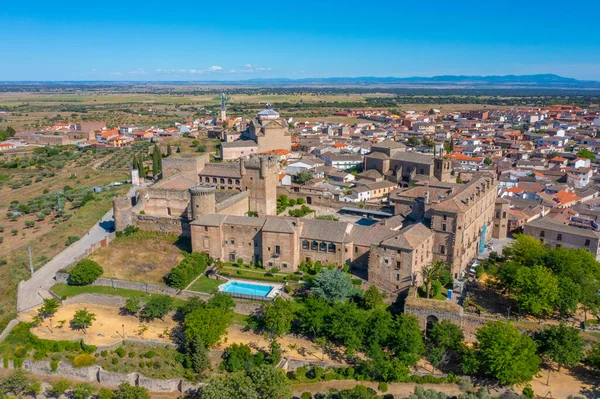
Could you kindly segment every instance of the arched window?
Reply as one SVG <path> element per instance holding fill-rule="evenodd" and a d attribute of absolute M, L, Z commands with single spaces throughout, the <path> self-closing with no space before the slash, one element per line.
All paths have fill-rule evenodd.
<path fill-rule="evenodd" d="M 326 252 L 327 248 L 327 244 L 325 242 L 321 242 L 319 245 L 319 251 L 324 252 Z"/>
<path fill-rule="evenodd" d="M 328 252 L 330 252 L 335 253 L 336 251 L 336 245 L 333 243 L 329 243 L 328 246 Z"/>
<path fill-rule="evenodd" d="M 220 181 L 220 183 L 224 184 L 225 183 L 225 179 L 223 178 L 221 178 Z"/>
<path fill-rule="evenodd" d="M 228 184 L 232 184 L 232 179 L 228 179 Z"/>
<path fill-rule="evenodd" d="M 312 241 L 311 244 L 311 250 L 317 251 L 318 249 L 318 242 L 316 241 Z"/>
<path fill-rule="evenodd" d="M 305 250 L 309 249 L 309 241 L 305 240 L 303 240 L 302 243 L 302 249 L 307 249 Z"/>

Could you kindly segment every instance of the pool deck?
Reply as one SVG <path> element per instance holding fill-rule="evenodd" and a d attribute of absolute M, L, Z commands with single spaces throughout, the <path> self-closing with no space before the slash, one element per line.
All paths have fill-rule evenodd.
<path fill-rule="evenodd" d="M 283 284 L 279 283 L 271 282 L 258 281 L 254 280 L 238 279 L 230 278 L 227 282 L 235 282 L 239 283 L 256 285 L 273 287 L 273 289 L 268 293 L 267 298 L 273 298 L 277 296 L 283 288 Z M 218 288 L 220 293 L 222 291 L 222 287 L 226 285 L 227 283 L 221 284 Z"/>

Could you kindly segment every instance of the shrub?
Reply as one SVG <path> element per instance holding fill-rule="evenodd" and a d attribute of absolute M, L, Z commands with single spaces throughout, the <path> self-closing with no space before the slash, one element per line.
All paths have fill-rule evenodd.
<path fill-rule="evenodd" d="M 68 236 L 66 242 L 65 241 L 65 246 L 67 246 L 67 247 L 80 240 L 80 237 L 78 236 Z"/>
<path fill-rule="evenodd" d="M 117 365 L 119 362 L 119 358 L 112 358 L 111 362 L 113 365 Z"/>
<path fill-rule="evenodd" d="M 301 399 L 312 399 L 313 397 L 311 393 L 309 392 L 303 392 L 301 395 Z"/>
<path fill-rule="evenodd" d="M 73 388 L 71 396 L 75 399 L 86 399 L 90 398 L 93 393 L 94 393 L 95 389 L 93 386 L 87 383 L 77 383 Z"/>
<path fill-rule="evenodd" d="M 382 382 L 384 381 L 380 382 L 379 381 L 378 388 L 379 391 L 384 393 L 387 392 L 388 388 L 388 386 L 387 382 Z"/>
<path fill-rule="evenodd" d="M 168 285 L 175 288 L 182 289 L 186 287 L 197 277 L 207 269 L 209 256 L 205 253 L 199 253 L 195 252 L 190 254 L 185 254 L 183 260 L 165 276 L 165 280 Z"/>
<path fill-rule="evenodd" d="M 51 371 L 53 372 L 57 372 L 58 368 L 59 360 L 52 360 L 50 364 Z"/>
<path fill-rule="evenodd" d="M 116 353 L 120 358 L 124 358 L 126 354 L 126 352 L 124 348 L 120 347 L 113 352 Z"/>
<path fill-rule="evenodd" d="M 145 358 L 150 359 L 154 358 L 155 354 L 155 352 L 151 350 L 147 352 L 144 355 Z"/>
<path fill-rule="evenodd" d="M 95 358 L 92 354 L 82 353 L 84 354 L 80 354 L 73 359 L 73 366 L 78 368 L 90 366 L 95 363 Z"/>
<path fill-rule="evenodd" d="M 113 399 L 114 397 L 114 393 L 110 390 L 106 388 L 101 388 L 97 395 L 97 399 Z"/>
<path fill-rule="evenodd" d="M 15 356 L 18 358 L 22 358 L 26 356 L 27 354 L 27 348 L 24 346 L 19 346 L 15 349 L 14 353 L 14 357 Z"/>
<path fill-rule="evenodd" d="M 102 350 L 101 352 L 101 356 L 104 358 L 105 358 L 109 355 L 108 354 L 107 350 Z"/>
<path fill-rule="evenodd" d="M 130 357 L 128 358 L 133 358 L 137 355 L 136 354 L 134 351 L 130 351 L 132 352 L 129 352 L 128 356 Z"/>
<path fill-rule="evenodd" d="M 50 383 L 50 388 L 46 391 L 47 396 L 57 398 L 64 394 L 66 390 L 70 387 L 70 382 L 67 380 L 63 378 L 59 379 L 61 380 L 55 381 Z"/>
<path fill-rule="evenodd" d="M 70 283 L 76 285 L 85 285 L 89 284 L 93 282 L 99 277 L 103 274 L 103 269 L 98 264 L 98 263 L 89 259 L 83 259 L 76 264 L 70 272 Z"/>

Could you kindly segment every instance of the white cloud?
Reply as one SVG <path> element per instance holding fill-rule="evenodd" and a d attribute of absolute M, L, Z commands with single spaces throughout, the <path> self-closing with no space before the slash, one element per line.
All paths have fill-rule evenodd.
<path fill-rule="evenodd" d="M 215 73 L 220 72 L 224 69 L 220 66 L 212 66 L 207 68 L 201 69 L 158 69 L 155 71 L 159 74 L 188 74 L 195 75 L 193 74 Z"/>
<path fill-rule="evenodd" d="M 222 70 L 223 68 L 220 66 L 212 66 L 206 70 L 204 71 L 207 72 L 218 72 Z"/>
<path fill-rule="evenodd" d="M 258 67 L 257 66 L 256 71 L 269 71 L 273 70 L 270 68 Z"/>
<path fill-rule="evenodd" d="M 244 67 L 247 68 L 252 68 L 252 65 L 250 64 L 245 64 Z"/>
<path fill-rule="evenodd" d="M 133 75 L 149 75 L 150 73 L 141 68 L 139 68 L 136 70 L 128 72 L 128 74 Z"/>

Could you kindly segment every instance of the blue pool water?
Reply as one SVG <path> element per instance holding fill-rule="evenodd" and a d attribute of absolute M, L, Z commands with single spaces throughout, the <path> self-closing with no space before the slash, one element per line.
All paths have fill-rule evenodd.
<path fill-rule="evenodd" d="M 272 286 L 256 285 L 256 284 L 236 282 L 229 282 L 221 287 L 220 291 L 224 292 L 240 294 L 251 295 L 265 297 L 270 293 L 273 288 Z"/>

